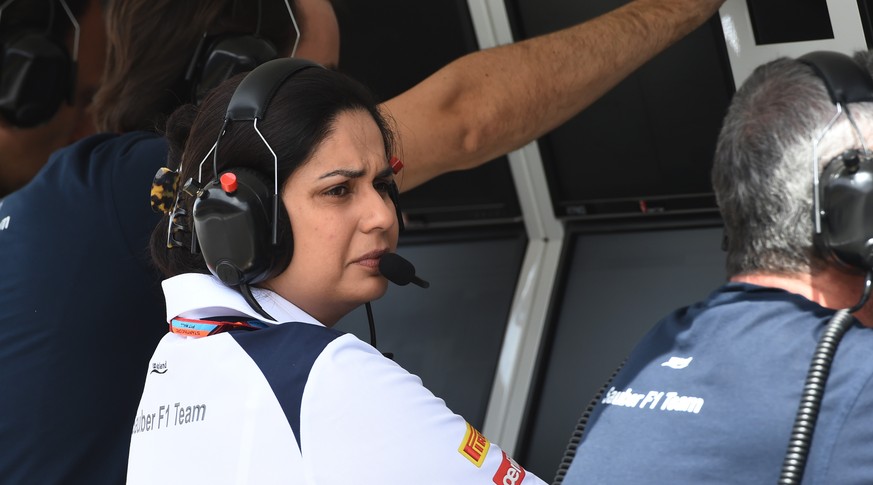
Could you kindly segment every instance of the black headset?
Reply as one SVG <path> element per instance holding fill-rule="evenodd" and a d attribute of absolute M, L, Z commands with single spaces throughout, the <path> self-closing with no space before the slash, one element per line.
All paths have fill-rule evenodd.
<path fill-rule="evenodd" d="M 293 240 L 288 250 L 276 251 L 279 203 L 277 173 L 269 177 L 248 168 L 231 168 L 225 170 L 215 179 L 199 190 L 193 206 L 194 234 L 209 271 L 228 286 L 247 286 L 266 280 L 282 271 L 281 259 L 289 258 L 293 250 Z M 282 84 L 294 75 L 306 69 L 323 67 L 310 61 L 292 58 L 280 58 L 265 63 L 256 68 L 244 78 L 236 89 L 229 103 L 222 129 L 214 147 L 214 167 L 217 167 L 218 146 L 230 122 L 251 121 L 257 131 L 257 121 L 263 120 L 271 100 Z M 389 196 L 395 205 L 399 227 L 403 228 L 397 186 L 393 182 L 389 188 Z M 264 138 L 263 142 L 272 150 Z"/>
<path fill-rule="evenodd" d="M 59 108 L 62 102 L 72 103 L 75 91 L 76 71 L 76 61 L 78 46 L 78 24 L 64 1 L 59 0 L 76 31 L 74 48 L 72 57 L 68 52 L 63 42 L 53 37 L 55 17 L 55 2 L 50 2 L 51 6 L 48 25 L 45 29 L 18 29 L 0 36 L 0 115 L 13 125 L 22 128 L 29 128 L 45 122 L 52 118 Z"/>
<path fill-rule="evenodd" d="M 822 79 L 837 111 L 823 131 L 814 142 L 814 152 L 833 124 L 844 111 L 849 122 L 862 143 L 863 150 L 847 150 L 831 160 L 819 176 L 818 153 L 813 153 L 815 247 L 824 256 L 841 264 L 863 270 L 867 273 L 863 294 L 860 300 L 855 306 L 837 311 L 831 318 L 818 340 L 803 387 L 779 477 L 779 484 L 799 484 L 802 480 L 831 366 L 838 346 L 844 334 L 857 321 L 850 315 L 861 308 L 869 299 L 873 274 L 873 228 L 869 227 L 873 216 L 873 153 L 869 152 L 864 139 L 849 110 L 848 103 L 873 101 L 873 80 L 865 68 L 846 55 L 834 52 L 819 51 L 800 56 L 797 60 L 811 67 L 817 76 Z"/>
<path fill-rule="evenodd" d="M 258 0 L 257 5 L 258 25 L 253 33 L 225 33 L 217 35 L 203 35 L 188 66 L 185 76 L 185 83 L 190 90 L 190 99 L 195 104 L 199 104 L 208 93 L 222 82 L 237 74 L 250 71 L 261 64 L 279 57 L 279 51 L 270 40 L 259 35 L 262 12 L 262 0 Z M 284 0 L 298 41 L 300 37 L 299 28 L 288 0 Z M 296 44 L 290 55 L 295 56 Z"/>
<path fill-rule="evenodd" d="M 815 193 L 815 245 L 826 256 L 848 266 L 868 271 L 873 269 L 873 181 L 873 153 L 862 150 L 848 150 L 833 159 L 821 173 Z M 810 66 L 819 78 L 823 80 L 833 103 L 838 109 L 846 111 L 850 122 L 854 125 L 847 104 L 858 102 L 873 102 L 873 80 L 867 70 L 848 56 L 837 52 L 817 51 L 799 57 L 798 61 Z"/>
<path fill-rule="evenodd" d="M 249 71 L 262 64 L 278 57 L 278 52 L 275 46 L 268 39 L 252 34 L 224 34 L 213 36 L 203 35 L 186 72 L 185 79 L 190 88 L 190 98 L 195 104 L 199 104 L 208 93 L 222 82 L 236 74 Z"/>

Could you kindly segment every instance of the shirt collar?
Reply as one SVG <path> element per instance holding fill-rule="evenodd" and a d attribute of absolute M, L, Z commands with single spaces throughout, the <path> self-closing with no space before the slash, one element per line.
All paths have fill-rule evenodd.
<path fill-rule="evenodd" d="M 162 282 L 167 311 L 167 322 L 176 317 L 199 319 L 217 316 L 244 316 L 273 323 L 292 322 L 290 321 L 322 325 L 312 316 L 272 291 L 260 288 L 252 288 L 253 295 L 264 310 L 277 320 L 270 321 L 253 310 L 238 291 L 223 284 L 212 275 L 189 273 L 168 278 Z"/>

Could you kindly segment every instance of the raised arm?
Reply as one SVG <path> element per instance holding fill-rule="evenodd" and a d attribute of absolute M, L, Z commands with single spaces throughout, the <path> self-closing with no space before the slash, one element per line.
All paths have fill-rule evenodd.
<path fill-rule="evenodd" d="M 396 121 L 405 168 L 400 187 L 401 191 L 408 190 L 446 172 L 474 167 L 522 146 L 560 125 L 596 100 L 639 66 L 698 27 L 715 13 L 724 0 L 636 0 L 611 12 L 572 27 L 519 42 L 475 52 L 455 60 L 409 90 L 385 102 L 383 106 Z"/>

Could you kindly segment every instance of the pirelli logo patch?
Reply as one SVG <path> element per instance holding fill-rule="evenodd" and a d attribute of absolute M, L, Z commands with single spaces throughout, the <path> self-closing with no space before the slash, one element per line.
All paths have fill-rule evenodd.
<path fill-rule="evenodd" d="M 466 423 L 466 432 L 463 440 L 458 450 L 461 454 L 478 467 L 482 466 L 490 446 L 490 442 L 477 430 L 468 423 Z"/>
<path fill-rule="evenodd" d="M 502 462 L 493 478 L 493 482 L 497 485 L 518 485 L 523 481 L 526 474 L 524 469 L 504 452 L 502 452 L 503 456 Z"/>

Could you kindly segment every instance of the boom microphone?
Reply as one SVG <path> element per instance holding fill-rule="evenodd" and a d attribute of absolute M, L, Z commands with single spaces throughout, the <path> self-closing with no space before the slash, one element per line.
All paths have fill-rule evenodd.
<path fill-rule="evenodd" d="M 379 264 L 379 269 L 380 273 L 393 283 L 402 286 L 412 283 L 420 287 L 425 288 L 429 288 L 429 283 L 421 279 L 415 275 L 415 268 L 411 263 L 395 253 L 386 253 L 381 256 Z"/>

